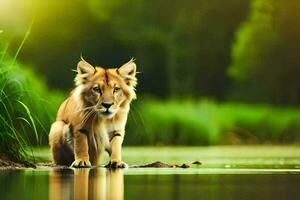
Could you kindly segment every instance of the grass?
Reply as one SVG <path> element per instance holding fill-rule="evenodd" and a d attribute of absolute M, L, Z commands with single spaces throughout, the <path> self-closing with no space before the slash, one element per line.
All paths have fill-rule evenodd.
<path fill-rule="evenodd" d="M 243 144 L 248 143 L 252 144 L 273 143 L 299 143 L 300 135 L 300 108 L 279 107 L 267 105 L 262 105 L 235 103 L 217 103 L 213 101 L 203 100 L 196 101 L 190 100 L 171 100 L 165 101 L 153 100 L 149 100 L 141 98 L 136 108 L 132 110 L 129 122 L 125 143 L 130 144 L 171 145 L 204 145 L 227 144 Z"/>
<path fill-rule="evenodd" d="M 59 102 L 63 99 L 59 92 L 49 90 L 41 78 L 27 66 L 19 64 L 16 59 L 24 43 L 30 32 L 30 28 L 14 56 L 7 55 L 8 43 L 0 36 L 0 116 L 0 155 L 8 157 L 14 160 L 24 160 L 30 157 L 27 150 L 33 145 L 45 144 L 47 140 L 47 136 L 50 124 L 54 117 Z"/>

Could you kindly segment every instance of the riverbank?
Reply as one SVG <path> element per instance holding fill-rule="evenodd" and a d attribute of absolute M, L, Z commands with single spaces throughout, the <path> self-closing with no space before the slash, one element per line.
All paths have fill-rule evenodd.
<path fill-rule="evenodd" d="M 181 165 L 185 163 L 191 166 L 191 168 L 198 167 L 208 169 L 216 168 L 221 169 L 228 169 L 232 168 L 241 169 L 253 168 L 258 169 L 300 169 L 300 146 L 294 145 L 287 146 L 277 145 L 266 145 L 264 146 L 254 145 L 242 146 L 223 146 L 179 147 L 159 147 L 155 146 L 147 147 L 132 147 L 124 146 L 122 152 L 123 161 L 127 163 L 130 166 L 151 164 L 157 161 L 161 161 L 172 166 L 177 164 Z M 33 154 L 38 168 L 50 168 L 55 166 L 51 164 L 51 156 L 49 147 L 44 147 L 42 148 L 33 148 Z M 104 153 L 102 164 L 103 166 L 108 163 L 109 159 L 108 155 Z M 193 165 L 193 161 L 200 161 L 202 165 Z M 8 166 L 11 164 L 7 161 Z M 18 165 L 17 167 L 23 167 Z"/>

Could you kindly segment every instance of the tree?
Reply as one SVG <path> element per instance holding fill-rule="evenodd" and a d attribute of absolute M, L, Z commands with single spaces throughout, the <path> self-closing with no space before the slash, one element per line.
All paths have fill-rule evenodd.
<path fill-rule="evenodd" d="M 252 4 L 250 16 L 237 32 L 236 39 L 232 49 L 232 64 L 229 70 L 229 74 L 235 81 L 235 98 L 241 100 L 270 102 L 283 104 L 300 103 L 300 97 L 299 66 L 300 62 L 297 56 L 300 49 L 298 37 L 300 33 L 299 22 L 300 15 L 298 11 L 300 2 L 295 0 L 288 1 L 280 0 L 254 0 Z"/>

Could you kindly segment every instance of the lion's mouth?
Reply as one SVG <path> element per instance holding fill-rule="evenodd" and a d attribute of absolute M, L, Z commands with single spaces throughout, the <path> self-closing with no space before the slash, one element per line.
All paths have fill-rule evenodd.
<path fill-rule="evenodd" d="M 101 114 L 105 115 L 109 115 L 113 113 L 111 112 L 107 109 L 106 111 L 101 112 Z"/>

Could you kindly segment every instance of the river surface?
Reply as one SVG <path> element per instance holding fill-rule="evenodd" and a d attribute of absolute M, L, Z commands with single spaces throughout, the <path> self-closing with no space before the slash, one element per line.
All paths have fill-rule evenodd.
<path fill-rule="evenodd" d="M 81 169 L 40 167 L 36 169 L 0 170 L 0 199 L 10 199 L 14 200 L 21 199 L 83 199 L 130 199 L 155 200 L 162 199 L 166 200 L 187 199 L 291 199 L 300 199 L 300 147 L 294 146 L 247 146 L 231 147 L 223 146 L 219 147 L 179 147 L 175 148 L 153 147 L 142 148 L 136 147 L 128 147 L 123 150 L 123 160 L 130 165 L 153 162 L 158 160 L 172 164 L 188 163 L 191 167 L 186 169 L 172 168 L 157 169 L 153 168 L 131 168 L 123 170 L 109 170 L 102 167 L 87 169 Z M 49 160 L 48 149 L 39 149 L 36 154 L 39 159 Z M 199 166 L 190 164 L 197 160 L 203 164 Z"/>

